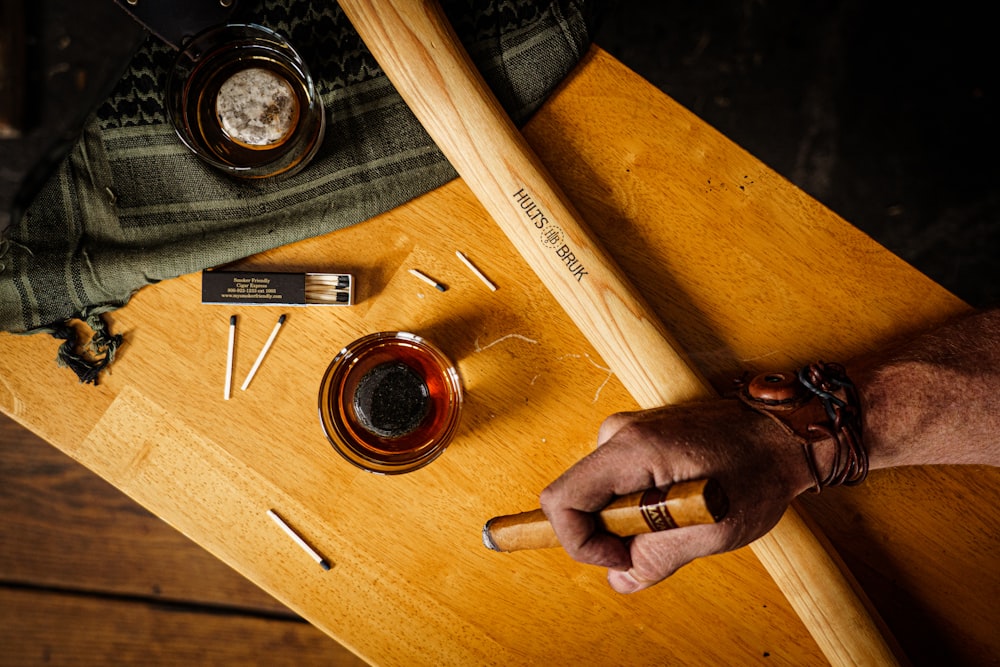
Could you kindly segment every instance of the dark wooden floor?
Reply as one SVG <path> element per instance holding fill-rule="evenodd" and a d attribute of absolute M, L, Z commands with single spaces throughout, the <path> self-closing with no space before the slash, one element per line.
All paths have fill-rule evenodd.
<path fill-rule="evenodd" d="M 89 471 L 4 415 L 0 419 L 0 665 L 209 665 L 365 665 L 363 661 L 308 624 L 264 592 Z"/>

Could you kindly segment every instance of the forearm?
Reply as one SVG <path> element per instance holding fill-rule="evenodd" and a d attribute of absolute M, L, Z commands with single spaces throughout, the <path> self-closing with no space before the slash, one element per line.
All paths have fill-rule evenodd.
<path fill-rule="evenodd" d="M 541 504 L 563 546 L 578 561 L 609 567 L 609 580 L 616 590 L 629 593 L 652 585 L 694 558 L 744 546 L 774 527 L 794 497 L 825 479 L 835 463 L 835 439 L 817 440 L 804 449 L 802 440 L 771 418 L 735 399 L 673 405 L 659 409 L 613 415 L 602 424 L 598 450 L 580 461 L 542 492 Z M 869 453 L 871 468 L 925 464 L 970 463 L 1000 465 L 1000 310 L 968 316 L 902 345 L 847 364 L 847 373 L 858 389 L 862 420 L 862 439 Z M 645 488 L 705 477 L 715 478 L 726 490 L 731 505 L 728 517 L 718 524 L 650 534 L 625 540 L 600 530 L 592 515 L 615 497 Z"/>
<path fill-rule="evenodd" d="M 849 365 L 848 371 L 859 389 L 864 420 L 863 431 L 872 469 L 906 465 L 935 464 L 977 464 L 1000 465 L 1000 310 L 971 314 L 899 346 Z"/>

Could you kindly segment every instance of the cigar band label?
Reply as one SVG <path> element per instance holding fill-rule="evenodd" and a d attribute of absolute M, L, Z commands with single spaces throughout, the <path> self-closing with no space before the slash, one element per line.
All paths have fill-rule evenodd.
<path fill-rule="evenodd" d="M 670 514 L 666 506 L 667 492 L 655 488 L 647 490 L 642 496 L 639 509 L 641 510 L 644 519 L 651 530 L 655 532 L 678 527 L 676 523 Z"/>

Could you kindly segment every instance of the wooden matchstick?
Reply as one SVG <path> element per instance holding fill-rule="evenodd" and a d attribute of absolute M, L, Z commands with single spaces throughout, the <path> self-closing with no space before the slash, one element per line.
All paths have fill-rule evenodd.
<path fill-rule="evenodd" d="M 438 282 L 416 269 L 409 269 L 409 273 L 438 290 L 442 292 L 446 291 L 447 288 L 442 284 Z"/>
<path fill-rule="evenodd" d="M 279 318 L 275 326 L 242 385 L 241 389 L 245 391 L 256 373 L 273 343 L 279 331 L 286 319 L 286 315 L 282 314 Z"/>
<path fill-rule="evenodd" d="M 295 531 L 272 509 L 267 511 L 267 515 L 304 551 L 309 555 L 325 570 L 331 570 L 329 562 L 325 559 Z"/>
<path fill-rule="evenodd" d="M 462 263 L 466 265 L 491 291 L 497 291 L 497 286 L 484 275 L 477 266 L 476 266 L 460 251 L 456 251 L 456 255 Z"/>
<path fill-rule="evenodd" d="M 351 276 L 346 274 L 322 274 L 306 273 L 305 278 L 305 303 L 310 304 L 350 304 L 352 296 Z"/>
<path fill-rule="evenodd" d="M 234 356 L 235 340 L 235 334 L 237 315 L 231 315 L 230 320 L 228 337 L 227 358 L 226 375 L 225 379 L 224 396 L 226 400 L 230 400 L 231 394 Z"/>
<path fill-rule="evenodd" d="M 598 513 L 599 522 L 606 531 L 623 537 L 688 526 L 716 523 L 724 517 L 728 509 L 728 498 L 718 483 L 712 479 L 681 482 L 664 489 L 653 488 L 618 498 Z M 560 545 L 553 529 L 541 509 L 518 514 L 495 517 L 487 522 L 483 529 L 483 543 L 494 551 L 507 552 L 530 549 L 554 548 Z"/>

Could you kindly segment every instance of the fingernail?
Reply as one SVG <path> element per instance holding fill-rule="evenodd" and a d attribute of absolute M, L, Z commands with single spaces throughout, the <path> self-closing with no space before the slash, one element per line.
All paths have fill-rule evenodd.
<path fill-rule="evenodd" d="M 640 583 L 627 571 L 622 571 L 610 570 L 608 576 L 608 580 L 613 589 L 620 593 L 627 594 L 637 591 L 640 587 Z"/>

